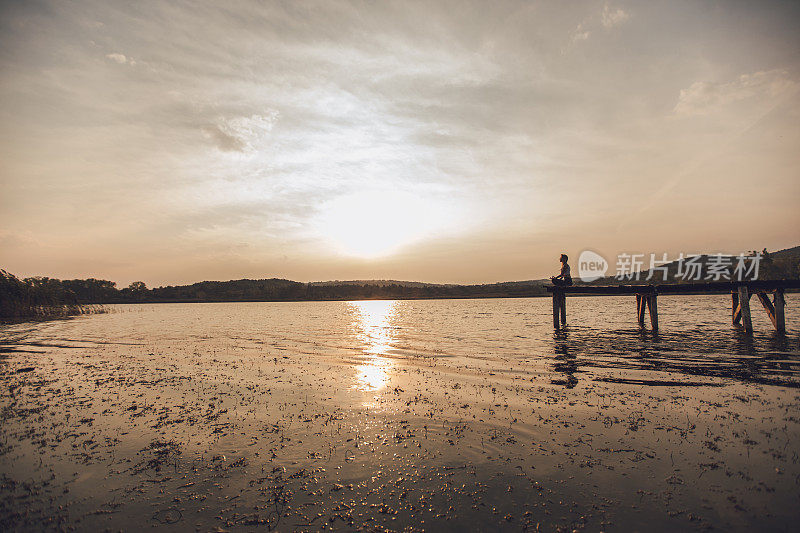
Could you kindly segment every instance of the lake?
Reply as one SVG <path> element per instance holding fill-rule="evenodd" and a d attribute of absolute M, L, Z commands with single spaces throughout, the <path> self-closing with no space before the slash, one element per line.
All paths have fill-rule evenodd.
<path fill-rule="evenodd" d="M 553 332 L 551 299 L 516 299 L 117 305 L 106 313 L 63 320 L 0 326 L 0 375 L 3 381 L 0 457 L 0 528 L 136 529 L 165 524 L 176 530 L 335 529 L 506 529 L 673 530 L 678 529 L 789 530 L 800 516 L 796 506 L 800 483 L 800 308 L 796 294 L 787 294 L 787 335 L 776 334 L 756 300 L 752 304 L 755 335 L 749 336 L 730 324 L 729 296 L 660 296 L 658 334 L 637 328 L 634 297 L 568 298 L 568 329 Z"/>

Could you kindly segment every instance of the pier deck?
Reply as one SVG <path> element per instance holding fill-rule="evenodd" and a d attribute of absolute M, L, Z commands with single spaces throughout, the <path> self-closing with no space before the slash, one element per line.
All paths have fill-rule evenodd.
<path fill-rule="evenodd" d="M 596 296 L 605 295 L 635 295 L 636 301 L 637 319 L 640 327 L 645 327 L 645 316 L 649 314 L 652 331 L 658 331 L 658 317 L 657 298 L 659 294 L 685 295 L 694 294 L 731 294 L 732 302 L 732 321 L 734 325 L 741 325 L 749 334 L 753 331 L 750 304 L 751 295 L 756 295 L 776 330 L 780 332 L 785 332 L 785 291 L 793 289 L 800 289 L 800 280 L 758 280 L 743 282 L 715 282 L 672 284 L 632 285 L 576 285 L 563 287 L 557 286 L 546 287 L 547 291 L 552 293 L 553 303 L 553 323 L 556 330 L 566 325 L 566 295 Z"/>

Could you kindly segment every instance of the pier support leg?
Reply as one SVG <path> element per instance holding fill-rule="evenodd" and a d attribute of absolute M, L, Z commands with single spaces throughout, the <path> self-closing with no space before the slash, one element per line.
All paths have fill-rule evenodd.
<path fill-rule="evenodd" d="M 777 331 L 781 333 L 785 333 L 785 302 L 783 289 L 777 289 L 774 295 L 775 325 Z"/>
<path fill-rule="evenodd" d="M 556 330 L 560 329 L 559 321 L 560 303 L 560 291 L 554 290 L 552 294 L 553 304 L 553 325 Z"/>
<path fill-rule="evenodd" d="M 562 327 L 566 325 L 566 292 L 561 292 L 560 314 L 561 323 Z"/>
<path fill-rule="evenodd" d="M 739 299 L 738 292 L 731 292 L 732 300 L 732 325 L 740 325 L 741 321 L 741 309 L 739 305 Z"/>
<path fill-rule="evenodd" d="M 641 303 L 641 298 L 642 298 L 640 294 L 635 294 L 636 300 L 636 306 L 637 320 L 639 323 L 641 328 L 641 320 L 639 320 L 640 315 Z"/>
<path fill-rule="evenodd" d="M 647 304 L 650 316 L 652 331 L 658 331 L 658 321 L 657 298 L 657 294 L 652 294 L 647 297 Z"/>
<path fill-rule="evenodd" d="M 636 294 L 637 308 L 637 318 L 640 328 L 644 328 L 645 311 L 646 301 L 646 296 L 641 294 Z"/>
<path fill-rule="evenodd" d="M 741 317 L 745 331 L 748 333 L 752 333 L 753 329 L 749 302 L 750 294 L 747 286 L 743 285 L 738 287 L 738 292 L 739 306 L 741 310 Z"/>
<path fill-rule="evenodd" d="M 776 330 L 778 329 L 775 308 L 772 302 L 768 296 L 765 292 L 760 292 L 756 294 L 758 298 L 765 310 L 769 318 Z"/>

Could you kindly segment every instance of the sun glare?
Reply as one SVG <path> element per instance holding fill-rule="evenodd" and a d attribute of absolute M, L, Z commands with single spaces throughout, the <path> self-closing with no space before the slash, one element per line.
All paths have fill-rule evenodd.
<path fill-rule="evenodd" d="M 392 360 L 385 356 L 393 346 L 395 329 L 390 325 L 397 308 L 397 301 L 376 301 L 349 302 L 348 306 L 353 314 L 353 326 L 361 343 L 365 359 L 356 369 L 356 382 L 352 388 L 364 391 L 374 391 L 382 389 L 388 384 L 390 377 L 389 373 L 393 366 Z"/>
<path fill-rule="evenodd" d="M 455 219 L 452 206 L 444 202 L 418 196 L 406 192 L 390 191 L 365 191 L 337 198 L 325 205 L 318 221 L 318 228 L 322 235 L 342 253 L 368 258 L 384 256 L 392 253 L 406 245 L 440 233 L 453 226 Z"/>

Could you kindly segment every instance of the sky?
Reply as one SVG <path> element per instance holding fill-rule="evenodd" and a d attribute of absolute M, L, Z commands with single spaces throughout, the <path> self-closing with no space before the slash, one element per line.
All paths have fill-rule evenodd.
<path fill-rule="evenodd" d="M 800 2 L 573 1 L 223 2 L 99 1 L 1 2 L 0 13 L 0 267 L 19 276 L 110 279 L 122 286 L 139 279 L 152 286 L 210 280 L 277 277 L 298 280 L 388 279 L 464 283 L 535 279 L 559 272 L 558 255 L 592 249 L 613 261 L 618 253 L 729 253 L 800 245 Z"/>

